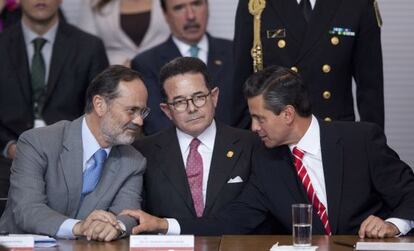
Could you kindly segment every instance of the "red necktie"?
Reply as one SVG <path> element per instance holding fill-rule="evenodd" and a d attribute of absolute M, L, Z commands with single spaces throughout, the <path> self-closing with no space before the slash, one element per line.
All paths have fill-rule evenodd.
<path fill-rule="evenodd" d="M 200 141 L 195 137 L 190 144 L 190 150 L 189 154 L 187 158 L 186 169 L 187 176 L 190 187 L 191 192 L 194 205 L 196 211 L 197 217 L 202 217 L 204 209 L 203 195 L 202 192 L 203 168 L 203 164 L 201 154 L 197 150 L 198 146 L 200 145 Z"/>
<path fill-rule="evenodd" d="M 295 146 L 293 149 L 294 162 L 298 175 L 302 182 L 307 193 L 308 198 L 312 203 L 314 209 L 317 213 L 324 226 L 326 235 L 332 235 L 331 230 L 325 206 L 320 202 L 313 187 L 309 176 L 305 167 L 302 162 L 303 156 L 304 156 L 304 152 Z"/>

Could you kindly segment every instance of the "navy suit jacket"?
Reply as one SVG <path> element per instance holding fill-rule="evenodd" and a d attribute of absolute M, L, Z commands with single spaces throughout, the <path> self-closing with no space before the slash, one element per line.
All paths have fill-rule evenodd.
<path fill-rule="evenodd" d="M 320 122 L 321 150 L 327 197 L 328 215 L 332 233 L 337 235 L 346 234 L 357 234 L 361 224 L 369 215 L 375 215 L 383 219 L 394 217 L 410 220 L 414 220 L 414 177 L 412 169 L 399 159 L 397 154 L 387 146 L 385 136 L 379 127 L 370 123 L 338 122 L 326 123 Z M 190 233 L 201 235 L 214 234 L 247 233 L 252 232 L 255 227 L 265 220 L 265 215 L 269 213 L 280 223 L 278 233 L 292 233 L 291 205 L 297 203 L 310 203 L 308 199 L 304 188 L 296 173 L 291 153 L 287 145 L 267 150 L 264 146 L 254 153 L 252 160 L 253 165 L 250 179 L 239 197 L 224 210 L 216 219 L 205 222 L 201 220 L 197 221 L 185 219 L 179 220 L 183 234 Z M 313 217 L 313 234 L 324 234 L 324 228 L 315 211 Z"/>
<path fill-rule="evenodd" d="M 165 64 L 174 59 L 182 56 L 171 37 L 163 43 L 135 57 L 132 62 L 131 68 L 140 72 L 144 77 L 144 81 L 149 94 L 148 101 L 148 105 L 151 109 L 151 113 L 146 119 L 144 125 L 144 133 L 147 135 L 153 134 L 161 130 L 173 126 L 168 118 L 161 110 L 159 106 L 162 100 L 161 95 L 161 85 L 159 82 L 159 74 L 160 70 Z M 211 83 L 215 86 L 219 87 L 220 91 L 218 103 L 216 110 L 216 118 L 228 125 L 236 124 L 233 121 L 235 108 L 232 108 L 238 104 L 233 95 L 234 91 L 232 78 L 233 72 L 233 63 L 232 44 L 230 41 L 213 37 L 208 34 L 208 42 L 209 46 L 208 53 L 208 60 L 207 67 Z"/>

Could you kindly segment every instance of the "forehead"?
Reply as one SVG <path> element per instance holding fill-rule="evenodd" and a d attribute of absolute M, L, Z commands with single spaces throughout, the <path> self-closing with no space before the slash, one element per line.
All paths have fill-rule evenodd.
<path fill-rule="evenodd" d="M 169 78 L 165 80 L 164 87 L 166 93 L 169 98 L 172 98 L 181 96 L 186 97 L 198 92 L 202 92 L 204 93 L 208 91 L 208 89 L 204 77 L 201 73 L 186 73 L 184 74 L 180 74 Z"/>
<path fill-rule="evenodd" d="M 203 3 L 207 0 L 165 0 L 166 7 L 175 7 L 181 5 L 185 5 L 199 3 Z"/>
<path fill-rule="evenodd" d="M 140 105 L 146 104 L 148 94 L 143 82 L 139 79 L 133 79 L 135 80 L 127 81 L 120 81 L 119 85 L 118 86 L 118 97 L 115 99 L 118 100 L 127 102 L 131 104 L 136 103 Z"/>

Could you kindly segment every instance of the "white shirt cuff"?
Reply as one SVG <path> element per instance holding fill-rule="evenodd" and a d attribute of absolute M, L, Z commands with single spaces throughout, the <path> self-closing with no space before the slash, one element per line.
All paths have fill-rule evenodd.
<path fill-rule="evenodd" d="M 400 234 L 396 236 L 405 235 L 412 229 L 414 225 L 414 221 L 407 220 L 398 218 L 389 218 L 384 221 L 389 222 L 393 224 L 397 227 L 400 232 Z"/>
<path fill-rule="evenodd" d="M 56 236 L 57 238 L 70 239 L 74 239 L 77 237 L 73 235 L 73 226 L 81 220 L 72 219 L 68 219 L 64 221 L 59 228 L 58 233 L 57 231 Z"/>
<path fill-rule="evenodd" d="M 177 220 L 172 218 L 166 218 L 166 219 L 168 223 L 168 229 L 166 234 L 169 235 L 180 235 L 181 231 L 181 228 Z"/>

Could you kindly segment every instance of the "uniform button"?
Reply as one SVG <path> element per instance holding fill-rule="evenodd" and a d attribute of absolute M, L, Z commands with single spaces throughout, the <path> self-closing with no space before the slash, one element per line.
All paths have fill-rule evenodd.
<path fill-rule="evenodd" d="M 333 45 L 338 45 L 339 43 L 339 38 L 335 36 L 334 35 L 331 39 L 332 46 Z"/>
<path fill-rule="evenodd" d="M 291 70 L 297 73 L 298 72 L 298 68 L 294 66 L 290 68 L 292 69 Z"/>
<path fill-rule="evenodd" d="M 331 97 L 331 92 L 327 91 L 324 91 L 323 94 L 323 98 L 326 99 L 330 99 Z"/>
<path fill-rule="evenodd" d="M 326 117 L 325 116 L 324 121 L 329 122 L 333 121 L 332 120 L 330 117 Z"/>
<path fill-rule="evenodd" d="M 280 48 L 284 48 L 286 45 L 286 41 L 282 39 L 278 41 L 278 47 Z"/>
<path fill-rule="evenodd" d="M 323 64 L 322 71 L 325 73 L 329 73 L 331 70 L 331 66 L 327 64 L 325 64 L 324 66 Z"/>

